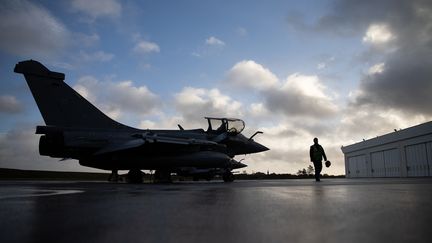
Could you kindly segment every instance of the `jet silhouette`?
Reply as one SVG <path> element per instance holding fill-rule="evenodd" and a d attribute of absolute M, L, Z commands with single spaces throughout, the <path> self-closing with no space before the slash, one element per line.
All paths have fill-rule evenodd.
<path fill-rule="evenodd" d="M 46 125 L 36 127 L 36 134 L 41 134 L 39 145 L 39 155 L 65 159 L 77 159 L 81 165 L 89 167 L 113 171 L 109 179 L 115 182 L 118 177 L 118 170 L 129 170 L 127 177 L 129 182 L 138 183 L 142 182 L 142 170 L 155 170 L 155 181 L 171 181 L 171 173 L 175 173 L 181 176 L 193 176 L 195 180 L 201 177 L 209 179 L 220 174 L 225 182 L 232 182 L 234 178 L 232 171 L 247 166 L 233 159 L 235 155 L 256 153 L 268 150 L 268 148 L 254 141 L 252 137 L 263 132 L 258 131 L 248 139 L 241 133 L 246 125 L 241 119 L 205 117 L 208 122 L 208 130 L 200 129 L 185 130 L 179 124 L 179 130 L 161 130 L 139 129 L 127 126 L 111 119 L 64 82 L 65 74 L 51 71 L 39 62 L 32 60 L 19 62 L 15 67 L 14 72 L 23 74 L 41 113 Z"/>

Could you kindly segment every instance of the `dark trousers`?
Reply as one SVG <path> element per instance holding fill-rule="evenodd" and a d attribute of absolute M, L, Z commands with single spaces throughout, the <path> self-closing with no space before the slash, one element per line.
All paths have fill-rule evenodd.
<path fill-rule="evenodd" d="M 313 162 L 315 169 L 315 178 L 318 182 L 320 179 L 320 174 L 322 170 L 322 161 L 313 161 Z"/>

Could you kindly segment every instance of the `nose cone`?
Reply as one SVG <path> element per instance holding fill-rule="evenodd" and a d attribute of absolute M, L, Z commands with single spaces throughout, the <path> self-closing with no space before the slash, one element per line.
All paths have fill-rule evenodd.
<path fill-rule="evenodd" d="M 253 153 L 263 152 L 268 150 L 270 149 L 265 146 L 259 143 L 253 141 L 252 144 L 251 148 L 254 152 Z"/>
<path fill-rule="evenodd" d="M 263 152 L 268 150 L 270 149 L 265 146 L 252 140 L 247 142 L 246 147 L 247 153 L 256 153 Z"/>
<path fill-rule="evenodd" d="M 270 149 L 261 144 L 256 142 L 252 139 L 249 139 L 240 134 L 237 134 L 239 135 L 233 137 L 229 137 L 225 142 L 225 145 L 226 143 L 228 149 L 228 153 L 231 155 L 235 155 L 246 154 L 257 153 L 269 150 Z"/>

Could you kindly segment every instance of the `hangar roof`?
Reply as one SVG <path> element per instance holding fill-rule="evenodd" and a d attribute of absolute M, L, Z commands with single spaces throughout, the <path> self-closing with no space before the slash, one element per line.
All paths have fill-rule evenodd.
<path fill-rule="evenodd" d="M 370 139 L 361 142 L 346 146 L 342 146 L 342 151 L 344 154 L 356 151 L 363 149 L 382 145 L 398 141 L 425 135 L 432 134 L 432 121 L 430 121 L 425 123 L 404 129 L 399 130 L 395 130 L 395 132 L 390 133 Z"/>

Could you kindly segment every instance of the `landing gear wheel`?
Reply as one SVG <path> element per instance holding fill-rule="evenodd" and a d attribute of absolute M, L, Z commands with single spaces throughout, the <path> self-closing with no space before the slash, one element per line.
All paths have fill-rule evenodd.
<path fill-rule="evenodd" d="M 234 180 L 234 176 L 231 172 L 227 172 L 223 174 L 223 178 L 224 182 L 233 182 Z"/>
<path fill-rule="evenodd" d="M 172 181 L 171 176 L 171 172 L 167 170 L 156 170 L 155 173 L 154 178 L 154 182 L 157 183 L 171 183 Z"/>
<path fill-rule="evenodd" d="M 140 184 L 138 183 L 143 183 L 143 176 L 141 170 L 137 169 L 133 169 L 129 171 L 127 175 L 128 181 L 130 183 L 135 183 Z"/>
<path fill-rule="evenodd" d="M 118 174 L 118 170 L 112 170 L 112 172 L 109 177 L 108 180 L 110 182 L 118 182 L 119 178 Z"/>

